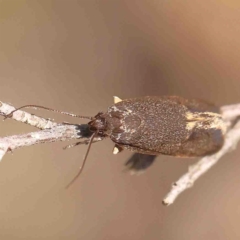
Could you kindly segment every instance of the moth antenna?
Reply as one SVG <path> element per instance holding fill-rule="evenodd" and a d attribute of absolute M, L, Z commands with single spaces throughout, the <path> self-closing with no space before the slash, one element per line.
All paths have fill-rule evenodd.
<path fill-rule="evenodd" d="M 88 119 L 92 120 L 94 118 L 86 116 L 82 116 L 71 113 L 66 112 L 57 110 L 50 108 L 42 106 L 36 105 L 24 105 L 24 106 L 17 108 L 5 116 L 4 121 L 7 118 L 11 117 L 13 113 L 21 109 L 26 108 L 39 108 L 54 112 L 55 112 L 66 115 L 73 117 L 80 118 Z"/>
<path fill-rule="evenodd" d="M 67 190 L 76 180 L 81 174 L 85 165 L 87 158 L 88 155 L 91 147 L 91 145 L 93 141 L 94 137 L 97 137 L 95 136 L 99 133 L 98 132 L 94 132 L 96 133 L 93 133 L 89 141 L 88 145 L 87 150 L 84 157 L 83 162 L 77 174 L 66 187 Z"/>

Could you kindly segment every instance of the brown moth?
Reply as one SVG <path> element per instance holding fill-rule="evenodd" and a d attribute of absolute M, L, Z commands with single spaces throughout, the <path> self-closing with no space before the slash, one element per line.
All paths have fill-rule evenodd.
<path fill-rule="evenodd" d="M 198 100 L 190 100 L 175 96 L 154 97 L 149 96 L 145 97 L 122 100 L 115 98 L 115 104 L 107 109 L 107 113 L 100 113 L 95 116 L 93 120 L 88 123 L 89 127 L 92 132 L 97 132 L 100 137 L 109 137 L 116 144 L 112 153 L 116 154 L 124 149 L 143 154 L 157 155 L 162 154 L 180 157 L 197 157 L 212 154 L 218 151 L 222 146 L 224 142 L 224 135 L 226 131 L 226 127 L 217 107 L 211 104 Z"/>

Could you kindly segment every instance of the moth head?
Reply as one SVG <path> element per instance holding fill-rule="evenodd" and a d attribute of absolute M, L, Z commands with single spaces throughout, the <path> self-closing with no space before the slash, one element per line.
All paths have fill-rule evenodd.
<path fill-rule="evenodd" d="M 107 128 L 107 122 L 105 117 L 103 113 L 101 112 L 99 113 L 88 123 L 90 131 L 95 132 L 101 133 L 100 134 L 105 132 Z"/>

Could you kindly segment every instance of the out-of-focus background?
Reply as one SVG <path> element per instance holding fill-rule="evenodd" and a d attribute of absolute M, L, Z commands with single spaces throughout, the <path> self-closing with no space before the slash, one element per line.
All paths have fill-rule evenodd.
<path fill-rule="evenodd" d="M 135 1 L 119 0 L 0 0 L 0 100 L 18 106 L 26 104 L 37 104 L 80 114 L 93 116 L 99 111 L 105 111 L 113 102 L 113 95 L 125 98 L 148 95 L 178 95 L 190 98 L 201 98 L 222 105 L 240 102 L 240 2 L 236 0 L 187 1 L 143 0 Z M 20 239 L 123 240 L 161 240 L 240 239 L 240 165 L 239 160 L 240 149 L 225 156 L 219 164 L 198 181 L 192 189 L 186 192 L 170 207 L 162 206 L 161 201 L 170 188 L 171 183 L 181 176 L 196 159 L 178 159 L 160 155 L 154 165 L 142 176 L 131 176 L 124 172 L 124 163 L 132 154 L 126 151 L 116 156 L 112 155 L 113 144 L 109 139 L 93 145 L 83 175 L 67 192 L 64 188 L 76 173 L 86 150 L 85 146 L 78 147 L 65 151 L 61 148 L 68 143 L 58 143 L 35 146 L 18 150 L 4 158 L 0 165 L 0 238 L 5 240 Z M 30 132 L 36 129 L 8 119 L 0 124 L 0 136 Z M 58 121 L 80 122 L 79 120 L 41 111 L 37 111 L 42 116 L 54 118 Z"/>

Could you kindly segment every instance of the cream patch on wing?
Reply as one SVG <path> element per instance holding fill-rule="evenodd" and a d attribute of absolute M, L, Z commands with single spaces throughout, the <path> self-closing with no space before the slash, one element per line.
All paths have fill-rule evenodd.
<path fill-rule="evenodd" d="M 207 129 L 220 129 L 224 135 L 224 132 L 225 134 L 227 128 L 225 123 L 223 120 L 221 115 L 217 113 L 209 112 L 205 112 L 197 113 L 187 112 L 185 116 L 186 118 L 186 129 L 190 131 L 196 127 L 198 128 Z"/>

